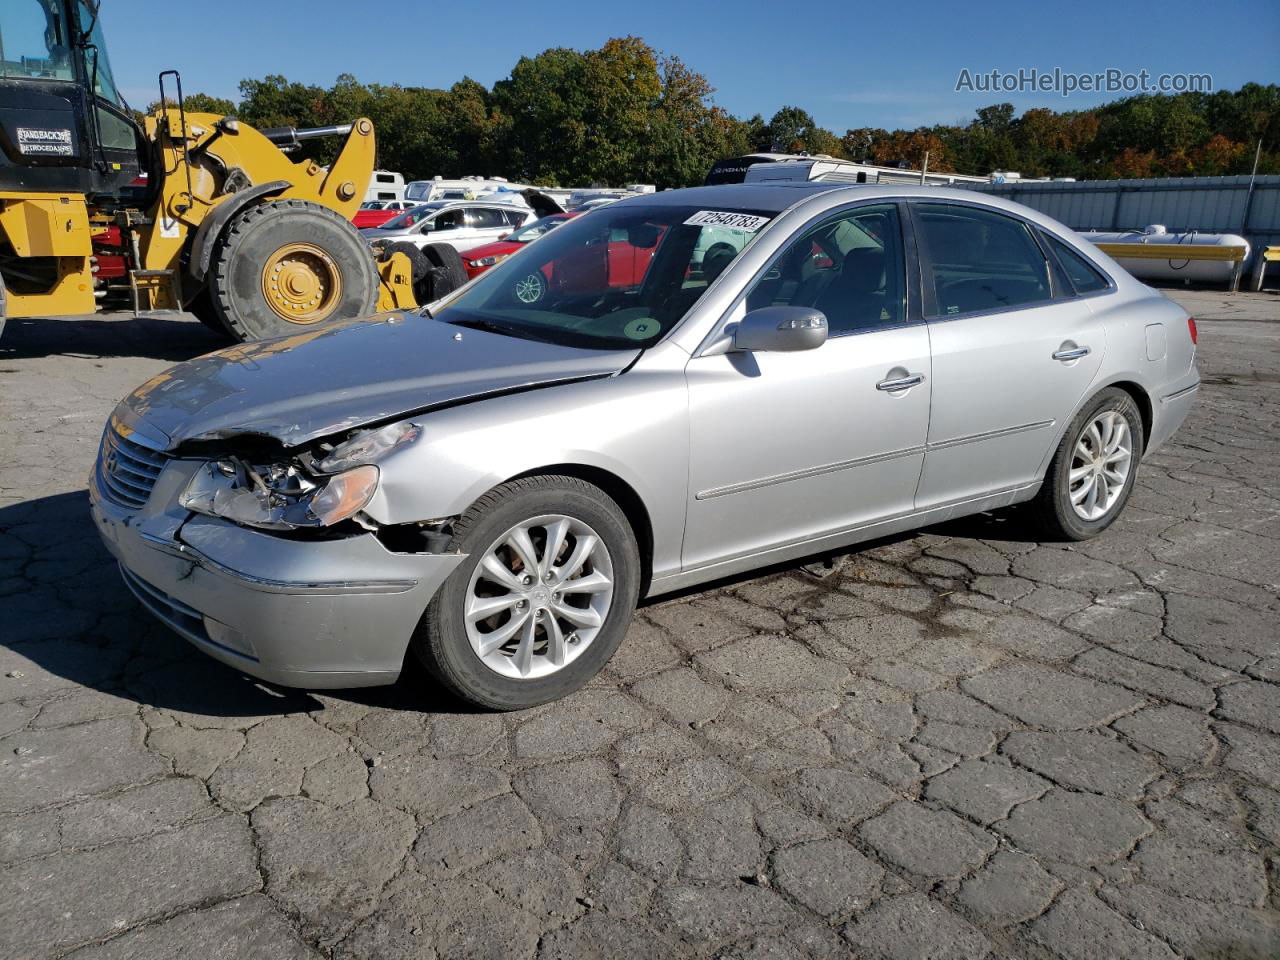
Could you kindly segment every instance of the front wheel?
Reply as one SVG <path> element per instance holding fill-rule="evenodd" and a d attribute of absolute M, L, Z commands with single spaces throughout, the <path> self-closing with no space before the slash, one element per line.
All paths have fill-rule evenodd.
<path fill-rule="evenodd" d="M 230 334 L 243 341 L 288 335 L 331 322 L 372 314 L 380 285 L 371 250 L 351 223 L 330 209 L 307 201 L 287 199 L 267 202 L 249 208 L 233 217 L 215 250 L 208 280 L 210 298 L 217 315 Z"/>
<path fill-rule="evenodd" d="M 1131 396 L 1119 388 L 1107 388 L 1096 394 L 1073 421 L 1059 445 L 1051 462 L 1035 506 L 1042 528 L 1054 538 L 1080 541 L 1095 536 L 1111 525 L 1120 514 L 1131 493 L 1144 447 L 1144 435 L 1141 417 Z"/>
<path fill-rule="evenodd" d="M 500 710 L 521 709 L 566 696 L 597 675 L 621 642 L 632 619 L 640 582 L 640 564 L 636 538 L 621 508 L 601 489 L 574 477 L 540 476 L 505 483 L 484 496 L 456 523 L 451 549 L 468 555 L 431 601 L 412 647 L 430 672 L 455 694 L 479 706 Z"/>

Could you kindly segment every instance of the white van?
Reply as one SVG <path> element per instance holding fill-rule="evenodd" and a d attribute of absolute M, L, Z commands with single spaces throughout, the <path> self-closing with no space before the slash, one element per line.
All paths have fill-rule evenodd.
<path fill-rule="evenodd" d="M 886 167 L 846 160 L 825 155 L 801 155 L 758 153 L 718 161 L 712 168 L 705 181 L 707 185 L 730 183 L 759 183 L 777 181 L 816 181 L 867 184 L 920 184 L 948 186 L 990 182 L 988 177 L 942 172 L 931 173 L 905 168 Z"/>
<path fill-rule="evenodd" d="M 446 179 L 438 176 L 430 180 L 411 181 L 405 189 L 405 198 L 416 203 L 433 202 L 439 200 L 475 200 L 502 189 L 517 191 L 526 189 L 526 185 L 513 183 L 501 177 L 484 178 L 477 176 L 470 176 L 457 179 Z"/>
<path fill-rule="evenodd" d="M 380 201 L 403 201 L 405 197 L 405 181 L 402 174 L 395 172 L 383 170 L 374 170 L 369 183 L 363 202 Z"/>

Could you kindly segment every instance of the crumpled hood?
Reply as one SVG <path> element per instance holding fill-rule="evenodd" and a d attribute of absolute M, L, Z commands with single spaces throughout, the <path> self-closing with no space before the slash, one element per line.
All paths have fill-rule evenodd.
<path fill-rule="evenodd" d="M 116 417 L 170 449 L 186 441 L 249 434 L 269 436 L 291 447 L 369 423 L 495 393 L 623 371 L 639 352 L 588 350 L 526 340 L 447 324 L 424 316 L 395 312 L 277 339 L 234 346 L 172 366 L 137 389 L 117 406 Z"/>

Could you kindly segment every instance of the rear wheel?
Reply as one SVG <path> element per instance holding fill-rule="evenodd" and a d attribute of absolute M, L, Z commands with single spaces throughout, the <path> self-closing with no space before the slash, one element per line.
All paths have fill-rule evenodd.
<path fill-rule="evenodd" d="M 402 241 L 387 245 L 384 249 L 385 254 L 403 253 L 410 262 L 410 274 L 415 300 L 421 305 L 430 301 L 431 279 L 429 275 L 434 266 L 433 262 L 427 258 L 419 247 L 411 243 Z"/>
<path fill-rule="evenodd" d="M 453 247 L 445 243 L 431 243 L 423 247 L 423 253 L 434 266 L 442 270 L 433 286 L 428 300 L 422 300 L 423 304 L 440 298 L 452 292 L 467 282 L 468 277 L 460 255 Z"/>
<path fill-rule="evenodd" d="M 209 274 L 209 294 L 219 320 L 241 341 L 286 335 L 331 322 L 367 315 L 373 311 L 378 293 L 378 275 L 370 249 L 352 225 L 332 210 L 304 200 L 278 200 L 251 207 L 234 217 L 217 246 Z"/>
<path fill-rule="evenodd" d="M 2 275 L 0 275 L 0 336 L 2 336 L 7 315 L 7 307 L 6 300 L 7 300 L 5 283 Z"/>
<path fill-rule="evenodd" d="M 1144 447 L 1143 421 L 1131 395 L 1117 388 L 1107 388 L 1097 393 L 1073 421 L 1056 450 L 1034 508 L 1044 532 L 1057 539 L 1084 540 L 1097 535 L 1111 525 L 1120 514 L 1131 493 Z"/>
<path fill-rule="evenodd" d="M 636 540 L 624 513 L 604 491 L 575 477 L 545 476 L 508 482 L 485 495 L 456 523 L 450 550 L 468 555 L 430 602 L 413 648 L 430 672 L 455 694 L 477 705 L 500 710 L 521 709 L 566 696 L 594 678 L 620 644 L 632 619 L 641 574 Z"/>

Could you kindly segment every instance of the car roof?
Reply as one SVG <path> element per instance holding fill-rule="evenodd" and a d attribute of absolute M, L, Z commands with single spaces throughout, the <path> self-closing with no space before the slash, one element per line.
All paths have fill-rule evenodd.
<path fill-rule="evenodd" d="M 786 181 L 773 183 L 729 184 L 669 190 L 615 201 L 631 205 L 644 204 L 664 206 L 668 205 L 713 207 L 717 205 L 775 213 L 780 213 L 806 197 L 847 187 L 847 184 L 816 182 Z"/>
<path fill-rule="evenodd" d="M 835 182 L 776 181 L 772 182 L 716 185 L 664 191 L 618 201 L 630 208 L 641 206 L 694 206 L 712 210 L 716 208 L 779 214 L 808 200 L 818 201 L 805 207 L 814 211 L 861 199 L 915 198 L 976 203 L 994 209 L 1008 211 L 1061 234 L 1064 226 L 1043 213 L 996 195 L 955 188 L 928 185 L 880 184 L 851 184 Z"/>

